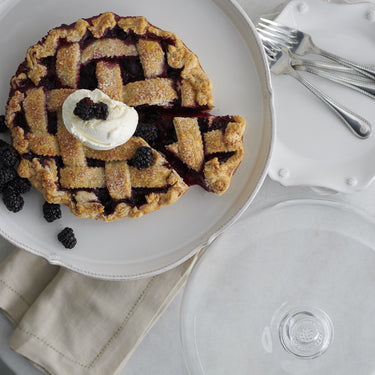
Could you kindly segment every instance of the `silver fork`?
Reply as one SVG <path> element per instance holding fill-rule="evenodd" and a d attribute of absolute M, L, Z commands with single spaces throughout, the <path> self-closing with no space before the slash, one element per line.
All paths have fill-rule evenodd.
<path fill-rule="evenodd" d="M 270 38 L 276 38 L 277 42 L 284 44 L 288 48 L 297 55 L 304 55 L 308 53 L 312 53 L 317 54 L 343 65 L 351 68 L 362 75 L 375 80 L 375 70 L 372 68 L 347 59 L 334 54 L 320 48 L 314 44 L 310 35 L 298 30 L 261 17 L 258 27 L 262 29 L 264 34 L 270 36 Z"/>
<path fill-rule="evenodd" d="M 270 42 L 263 41 L 263 43 L 268 60 L 270 69 L 274 74 L 287 74 L 295 78 L 326 104 L 331 108 L 351 131 L 358 137 L 362 139 L 365 139 L 369 137 L 371 133 L 371 125 L 367 120 L 338 103 L 314 86 L 297 72 L 292 68 L 290 52 L 287 48 L 278 47 Z"/>
<path fill-rule="evenodd" d="M 332 81 L 350 88 L 370 97 L 370 98 L 375 99 L 375 84 L 373 80 L 368 80 L 368 78 L 358 74 L 356 71 L 349 67 L 330 62 L 320 60 L 303 58 L 295 55 L 291 52 L 290 54 L 291 58 L 291 65 L 295 70 L 304 71 Z M 262 30 L 257 27 L 257 31 L 263 42 L 282 47 L 283 45 L 268 36 L 265 36 L 262 32 Z"/>

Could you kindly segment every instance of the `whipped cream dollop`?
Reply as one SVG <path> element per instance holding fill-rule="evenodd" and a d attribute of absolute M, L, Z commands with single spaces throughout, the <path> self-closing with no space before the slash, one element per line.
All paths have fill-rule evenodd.
<path fill-rule="evenodd" d="M 100 150 L 106 150 L 114 148 L 124 143 L 130 139 L 135 132 L 138 122 L 138 112 L 133 108 L 128 106 L 124 103 L 119 101 L 113 100 L 99 89 L 92 90 L 80 89 L 68 96 L 63 105 L 62 110 L 63 121 L 67 130 L 84 144 L 93 149 Z M 96 118 L 84 120 L 74 114 L 77 103 L 82 99 L 88 97 L 95 103 L 102 102 L 108 106 L 108 116 L 105 120 Z"/>

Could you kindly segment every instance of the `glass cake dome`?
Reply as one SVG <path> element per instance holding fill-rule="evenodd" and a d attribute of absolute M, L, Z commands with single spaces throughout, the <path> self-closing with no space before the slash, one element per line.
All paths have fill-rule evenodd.
<path fill-rule="evenodd" d="M 351 375 L 355 374 L 368 375 L 375 373 L 375 326 L 372 322 L 375 312 L 375 223 L 373 219 L 351 206 L 327 200 L 298 199 L 282 202 L 250 211 L 235 225 L 218 238 L 197 263 L 185 289 L 181 311 L 181 335 L 184 354 L 189 373 L 196 375 L 203 374 L 310 375 L 323 374 Z"/>

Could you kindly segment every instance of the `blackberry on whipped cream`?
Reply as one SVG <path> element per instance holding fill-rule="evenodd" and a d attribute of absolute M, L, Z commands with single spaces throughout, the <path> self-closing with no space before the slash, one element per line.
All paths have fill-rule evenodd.
<path fill-rule="evenodd" d="M 62 108 L 63 121 L 67 130 L 78 139 L 87 146 L 96 150 L 106 150 L 114 148 L 128 141 L 132 136 L 137 128 L 138 120 L 138 114 L 136 110 L 119 101 L 113 100 L 99 89 L 92 90 L 81 89 L 72 93 L 65 101 Z M 77 116 L 77 112 L 76 108 L 80 108 L 79 104 L 84 100 L 93 103 L 93 116 Z M 95 115 L 96 109 L 100 110 L 100 116 Z"/>

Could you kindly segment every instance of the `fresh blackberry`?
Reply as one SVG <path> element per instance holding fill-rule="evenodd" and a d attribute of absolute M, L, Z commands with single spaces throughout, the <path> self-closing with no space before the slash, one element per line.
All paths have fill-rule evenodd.
<path fill-rule="evenodd" d="M 106 120 L 109 114 L 108 107 L 108 105 L 102 102 L 98 102 L 94 104 L 93 111 L 95 118 L 103 120 Z"/>
<path fill-rule="evenodd" d="M 7 187 L 7 188 L 3 190 L 3 201 L 5 205 L 8 210 L 15 213 L 21 211 L 24 205 L 24 201 L 21 195 L 12 188 L 11 187 Z"/>
<path fill-rule="evenodd" d="M 93 118 L 94 116 L 93 110 L 94 106 L 94 102 L 88 97 L 85 97 L 78 102 L 73 112 L 74 114 L 83 120 L 89 120 Z"/>
<path fill-rule="evenodd" d="M 16 175 L 16 177 L 7 184 L 7 186 L 9 185 L 10 186 L 20 194 L 24 194 L 28 192 L 31 188 L 31 184 L 29 180 L 24 178 L 22 178 L 18 175 Z"/>
<path fill-rule="evenodd" d="M 148 144 L 152 145 L 154 141 L 158 138 L 158 130 L 156 126 L 152 124 L 144 123 L 139 123 L 135 132 L 134 135 L 143 138 Z"/>
<path fill-rule="evenodd" d="M 5 185 L 2 190 L 2 194 L 4 195 L 8 195 L 14 192 L 18 193 L 9 183 Z"/>
<path fill-rule="evenodd" d="M 9 148 L 10 146 L 7 142 L 2 139 L 0 139 L 0 150 L 2 150 L 6 148 Z"/>
<path fill-rule="evenodd" d="M 150 167 L 152 163 L 152 149 L 146 146 L 142 146 L 137 149 L 136 152 L 135 156 L 131 159 L 131 164 L 140 170 L 143 169 Z"/>
<path fill-rule="evenodd" d="M 8 129 L 5 122 L 5 117 L 4 115 L 0 115 L 0 133 L 3 133 L 7 131 Z"/>
<path fill-rule="evenodd" d="M 7 169 L 0 169 L 0 187 L 2 187 L 9 182 L 15 178 L 16 176 L 17 175 L 15 170 L 10 168 L 5 168 Z"/>
<path fill-rule="evenodd" d="M 74 234 L 73 229 L 68 227 L 65 227 L 57 236 L 59 241 L 63 244 L 65 248 L 71 249 L 76 245 L 77 241 Z"/>
<path fill-rule="evenodd" d="M 60 205 L 58 204 L 54 204 L 46 202 L 43 205 L 43 215 L 47 222 L 52 222 L 56 220 L 61 218 L 61 212 Z"/>
<path fill-rule="evenodd" d="M 1 149 L 0 150 L 0 161 L 3 167 L 8 168 L 15 168 L 19 160 L 19 157 L 17 152 L 13 147 L 9 146 L 10 147 L 5 147 Z"/>

